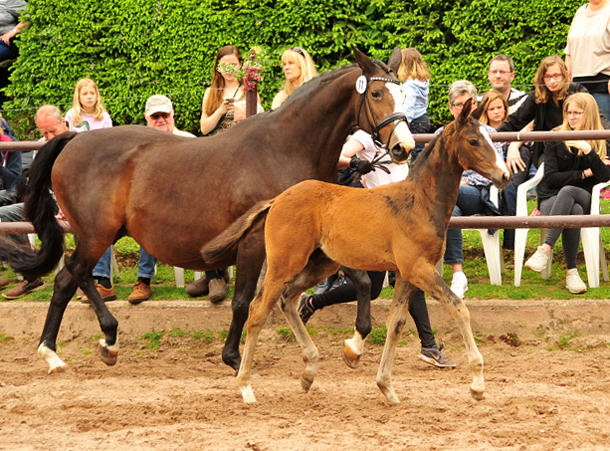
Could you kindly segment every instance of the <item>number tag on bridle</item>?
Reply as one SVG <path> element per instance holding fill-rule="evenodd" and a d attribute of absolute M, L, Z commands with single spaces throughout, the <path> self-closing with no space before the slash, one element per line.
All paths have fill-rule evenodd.
<path fill-rule="evenodd" d="M 359 94 L 363 94 L 366 90 L 367 86 L 367 81 L 366 76 L 363 75 L 359 76 L 356 82 L 356 90 Z"/>

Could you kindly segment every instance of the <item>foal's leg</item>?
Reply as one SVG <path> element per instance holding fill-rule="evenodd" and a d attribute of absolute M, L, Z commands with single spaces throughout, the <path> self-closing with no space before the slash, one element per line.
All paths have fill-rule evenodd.
<path fill-rule="evenodd" d="M 469 311 L 461 298 L 455 295 L 443 280 L 431 264 L 427 271 L 420 271 L 418 274 L 420 280 L 413 282 L 419 285 L 422 290 L 444 305 L 451 315 L 457 322 L 464 340 L 468 356 L 469 364 L 473 373 L 473 383 L 471 384 L 470 391 L 473 398 L 477 400 L 483 400 L 485 387 L 483 372 L 484 364 L 483 358 L 478 349 L 475 342 L 470 323 L 470 318 Z"/>
<path fill-rule="evenodd" d="M 243 398 L 245 403 L 254 403 L 256 400 L 251 387 L 251 375 L 254 355 L 258 337 L 263 326 L 268 316 L 282 293 L 284 285 L 283 281 L 272 283 L 266 281 L 263 289 L 257 296 L 251 304 L 248 320 L 246 342 L 244 347 L 243 356 L 237 377 L 237 381 L 242 393 Z"/>
<path fill-rule="evenodd" d="M 318 351 L 307 331 L 305 326 L 301 320 L 297 310 L 298 299 L 303 291 L 315 285 L 337 271 L 338 265 L 331 260 L 325 258 L 324 260 L 315 263 L 310 260 L 304 270 L 296 277 L 294 281 L 282 294 L 280 306 L 298 342 L 302 349 L 302 354 L 306 367 L 301 377 L 301 386 L 305 391 L 309 391 L 315 377 L 319 355 Z"/>
<path fill-rule="evenodd" d="M 258 280 L 265 257 L 264 238 L 262 230 L 255 233 L 251 233 L 240 242 L 238 252 L 237 265 L 238 270 L 236 274 L 234 295 L 232 302 L 232 309 L 233 313 L 229 332 L 223 349 L 222 358 L 224 363 L 230 366 L 237 372 L 240 368 L 241 358 L 239 351 L 239 347 L 243 329 L 248 317 L 248 310 L 254 296 Z"/>
<path fill-rule="evenodd" d="M 366 271 L 356 270 L 346 267 L 342 267 L 343 272 L 352 280 L 356 288 L 358 305 L 357 310 L 357 316 L 354 335 L 352 339 L 347 339 L 344 341 L 343 354 L 343 358 L 345 362 L 349 367 L 354 369 L 359 366 L 359 361 L 364 349 L 364 341 L 372 329 L 370 308 L 371 296 L 371 281 Z"/>
<path fill-rule="evenodd" d="M 385 396 L 390 405 L 398 405 L 400 402 L 393 388 L 391 378 L 392 366 L 397 346 L 405 326 L 408 313 L 409 306 L 418 288 L 406 281 L 397 272 L 394 294 L 389 316 L 386 323 L 387 329 L 387 334 L 381 361 L 377 376 L 377 385 Z"/>
<path fill-rule="evenodd" d="M 68 365 L 61 360 L 56 353 L 56 346 L 57 336 L 64 313 L 68 303 L 76 291 L 77 285 L 76 281 L 68 271 L 66 266 L 57 275 L 54 282 L 54 289 L 40 341 L 38 349 L 39 356 L 45 360 L 49 366 L 49 374 L 54 373 L 60 373 L 68 370 Z"/>

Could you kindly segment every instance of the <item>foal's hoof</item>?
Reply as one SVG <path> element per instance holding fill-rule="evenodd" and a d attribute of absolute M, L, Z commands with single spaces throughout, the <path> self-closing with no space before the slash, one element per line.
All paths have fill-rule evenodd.
<path fill-rule="evenodd" d="M 470 393 L 471 395 L 475 400 L 480 401 L 484 399 L 485 397 L 483 392 L 476 391 L 472 389 L 470 389 Z"/>
<path fill-rule="evenodd" d="M 309 380 L 302 376 L 301 379 L 301 386 L 304 391 L 307 392 L 309 391 L 313 382 L 313 380 Z"/>
<path fill-rule="evenodd" d="M 59 374 L 64 373 L 68 371 L 69 367 L 68 365 L 62 365 L 49 369 L 48 374 Z"/>
<path fill-rule="evenodd" d="M 112 366 L 116 364 L 118 356 L 118 351 L 113 350 L 105 346 L 100 343 L 99 348 L 100 357 L 103 362 L 109 366 Z"/>
<path fill-rule="evenodd" d="M 361 356 L 355 353 L 352 348 L 348 345 L 346 340 L 344 344 L 342 356 L 345 362 L 350 368 L 355 369 L 359 367 L 359 361 Z"/>

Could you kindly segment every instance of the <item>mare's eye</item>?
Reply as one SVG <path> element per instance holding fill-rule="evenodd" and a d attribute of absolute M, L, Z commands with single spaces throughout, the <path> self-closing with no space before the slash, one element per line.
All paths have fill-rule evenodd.
<path fill-rule="evenodd" d="M 471 146 L 475 146 L 478 145 L 478 140 L 475 138 L 469 138 L 468 141 Z"/>
<path fill-rule="evenodd" d="M 374 100 L 380 100 L 383 98 L 383 94 L 381 90 L 374 90 L 376 91 L 372 91 L 371 96 Z"/>

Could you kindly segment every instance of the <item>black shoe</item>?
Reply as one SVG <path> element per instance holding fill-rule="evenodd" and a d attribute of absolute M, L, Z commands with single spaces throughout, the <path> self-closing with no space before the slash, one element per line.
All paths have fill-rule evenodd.
<path fill-rule="evenodd" d="M 310 296 L 305 293 L 303 293 L 300 298 L 298 308 L 298 312 L 302 322 L 305 325 L 314 313 L 316 311 L 311 307 L 309 302 Z"/>
<path fill-rule="evenodd" d="M 456 364 L 448 360 L 442 353 L 439 348 L 422 348 L 420 353 L 417 357 L 423 361 L 439 368 L 455 368 Z"/>
<path fill-rule="evenodd" d="M 338 275 L 334 274 L 329 277 L 318 284 L 314 289 L 313 294 L 316 295 L 322 294 L 327 292 L 330 290 L 333 283 L 337 279 Z"/>

